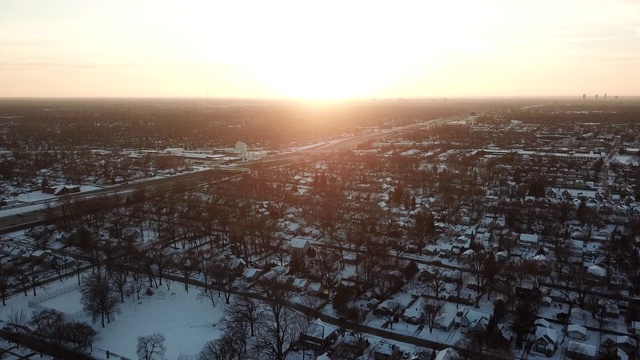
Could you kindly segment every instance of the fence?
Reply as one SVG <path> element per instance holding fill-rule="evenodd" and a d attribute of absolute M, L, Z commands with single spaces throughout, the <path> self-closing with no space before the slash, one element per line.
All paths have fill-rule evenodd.
<path fill-rule="evenodd" d="M 101 359 L 130 360 L 127 358 L 122 356 L 115 353 L 111 351 L 107 350 L 94 346 L 93 345 L 93 349 L 92 356 L 93 356 L 95 360 Z M 107 353 L 109 353 L 108 357 L 107 358 Z"/>
<path fill-rule="evenodd" d="M 192 355 L 190 355 L 180 354 L 177 360 L 198 360 L 198 354 Z"/>
<path fill-rule="evenodd" d="M 36 297 L 36 299 L 32 301 L 28 301 L 29 305 L 30 308 L 32 304 L 37 304 L 48 300 L 67 293 L 77 290 L 80 286 L 77 284 L 72 284 L 74 285 L 70 285 L 45 293 L 44 295 L 40 295 Z"/>
<path fill-rule="evenodd" d="M 44 294 L 39 296 L 34 300 L 28 301 L 28 306 L 31 308 L 42 311 L 43 310 L 53 310 L 58 312 L 62 314 L 68 322 L 74 321 L 78 321 L 84 316 L 84 312 L 80 311 L 70 314 L 65 313 L 42 305 L 40 303 L 64 294 L 77 290 L 79 287 L 78 283 L 72 285 L 66 286 Z"/>

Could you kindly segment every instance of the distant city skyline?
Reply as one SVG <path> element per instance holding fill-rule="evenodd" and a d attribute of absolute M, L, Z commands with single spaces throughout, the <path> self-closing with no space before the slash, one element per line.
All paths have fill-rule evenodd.
<path fill-rule="evenodd" d="M 589 97 L 640 96 L 640 2 L 629 0 L 571 0 L 526 2 L 509 0 L 407 1 L 385 2 L 345 1 L 302 2 L 298 1 L 158 1 L 0 0 L 0 97 L 177 97 L 332 98 L 461 97 L 512 96 L 568 96 Z"/>

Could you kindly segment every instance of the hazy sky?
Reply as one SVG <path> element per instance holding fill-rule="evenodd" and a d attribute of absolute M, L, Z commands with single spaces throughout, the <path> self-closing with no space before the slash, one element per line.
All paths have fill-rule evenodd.
<path fill-rule="evenodd" d="M 640 0 L 503 0 L 341 1 L 267 0 L 254 1 L 32 0 L 0 0 L 0 96 L 206 96 L 217 97 L 299 97 L 322 98 L 362 97 L 423 97 L 564 95 L 579 96 L 583 94 L 640 95 Z"/>

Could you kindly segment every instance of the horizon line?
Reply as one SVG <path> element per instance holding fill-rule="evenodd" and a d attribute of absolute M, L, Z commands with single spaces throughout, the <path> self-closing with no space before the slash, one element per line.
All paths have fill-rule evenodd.
<path fill-rule="evenodd" d="M 607 99 L 604 98 L 605 93 L 588 95 L 585 99 L 582 95 L 488 95 L 466 96 L 407 96 L 365 97 L 315 99 L 311 98 L 246 96 L 247 97 L 235 96 L 230 96 L 226 97 L 222 96 L 211 97 L 193 96 L 0 96 L 0 100 L 36 100 L 40 99 L 45 100 L 107 100 L 111 99 L 130 100 L 151 100 L 156 99 L 160 100 L 164 99 L 185 100 L 200 100 L 204 101 L 217 100 L 266 100 L 316 102 L 364 101 L 392 101 L 415 100 L 447 101 L 452 100 L 487 99 L 555 99 L 560 98 L 599 102 L 615 101 L 616 96 L 619 99 L 640 98 L 640 95 L 607 95 Z M 600 96 L 596 99 L 593 97 L 596 95 Z"/>

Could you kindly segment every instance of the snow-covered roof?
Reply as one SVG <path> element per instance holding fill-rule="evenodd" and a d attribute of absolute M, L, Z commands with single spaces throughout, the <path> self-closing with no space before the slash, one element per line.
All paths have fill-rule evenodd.
<path fill-rule="evenodd" d="M 567 333 L 576 332 L 586 335 L 587 334 L 587 330 L 584 326 L 577 324 L 569 324 L 567 328 Z"/>
<path fill-rule="evenodd" d="M 294 238 L 290 240 L 290 245 L 292 249 L 304 249 L 307 245 L 308 244 L 308 240 L 300 238 Z"/>
<path fill-rule="evenodd" d="M 461 324 L 465 326 L 471 327 L 475 327 L 478 325 L 485 328 L 488 324 L 491 314 L 477 310 L 468 308 L 463 309 L 463 314 L 461 318 Z"/>
<path fill-rule="evenodd" d="M 616 342 L 618 344 L 627 344 L 634 348 L 638 345 L 637 344 L 636 340 L 626 335 L 619 335 L 618 337 L 617 335 Z"/>
<path fill-rule="evenodd" d="M 540 327 L 549 328 L 550 326 L 550 322 L 545 319 L 541 318 L 539 318 L 535 320 L 534 323 L 535 326 Z"/>
<path fill-rule="evenodd" d="M 606 270 L 603 268 L 597 265 L 593 265 L 587 268 L 587 273 L 596 276 L 601 277 L 605 277 L 606 275 Z"/>
<path fill-rule="evenodd" d="M 318 339 L 326 339 L 332 335 L 337 329 L 334 325 L 328 324 L 323 323 L 320 319 L 316 319 L 309 325 L 305 331 L 305 334 L 311 337 Z"/>
<path fill-rule="evenodd" d="M 252 278 L 254 277 L 262 271 L 263 270 L 252 268 L 247 268 L 243 273 L 243 277 L 248 278 Z"/>
<path fill-rule="evenodd" d="M 320 292 L 322 289 L 322 284 L 318 282 L 313 282 L 307 287 L 308 289 L 309 290 L 313 292 Z"/>
<path fill-rule="evenodd" d="M 532 260 L 544 262 L 548 262 L 549 261 L 547 257 L 541 254 L 533 257 Z"/>
<path fill-rule="evenodd" d="M 379 354 L 384 355 L 392 356 L 396 347 L 393 345 L 388 343 L 383 340 L 382 340 L 376 345 L 375 350 L 375 352 Z"/>
<path fill-rule="evenodd" d="M 578 354 L 583 354 L 589 357 L 595 357 L 597 351 L 595 346 L 583 343 L 576 342 L 571 340 L 568 344 L 567 350 L 570 352 Z"/>
<path fill-rule="evenodd" d="M 470 257 L 474 256 L 475 252 L 473 249 L 469 249 L 467 250 L 460 255 Z"/>
<path fill-rule="evenodd" d="M 544 338 L 548 341 L 554 344 L 557 343 L 558 337 L 557 331 L 554 329 L 541 326 L 538 326 L 536 330 L 535 336 L 536 340 L 543 338 Z"/>
<path fill-rule="evenodd" d="M 521 233 L 519 239 L 521 241 L 529 243 L 537 243 L 539 238 L 540 237 L 536 234 L 531 234 Z"/>
<path fill-rule="evenodd" d="M 414 319 L 419 319 L 422 317 L 423 313 L 424 302 L 421 297 L 420 299 L 415 302 L 412 306 L 408 307 L 407 308 L 404 312 L 404 316 L 407 318 Z"/>
<path fill-rule="evenodd" d="M 456 359 L 458 354 L 457 353 L 453 348 L 450 347 L 443 350 L 439 351 L 436 357 L 435 356 L 435 360 L 451 360 Z"/>
<path fill-rule="evenodd" d="M 292 286 L 296 289 L 304 291 L 307 287 L 309 283 L 309 280 L 307 279 L 295 278 L 292 284 Z"/>

